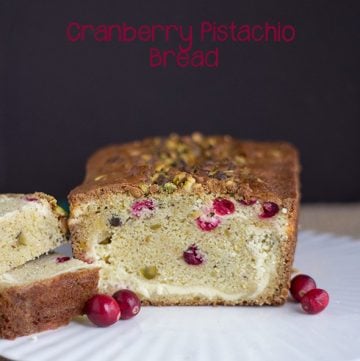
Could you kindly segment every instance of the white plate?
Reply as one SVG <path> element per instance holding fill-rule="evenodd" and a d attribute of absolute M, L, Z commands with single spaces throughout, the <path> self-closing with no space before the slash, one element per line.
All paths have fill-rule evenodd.
<path fill-rule="evenodd" d="M 330 295 L 330 304 L 325 311 L 317 315 L 308 315 L 303 313 L 299 305 L 291 302 L 281 307 L 164 307 L 160 308 L 144 307 L 136 318 L 118 323 L 110 328 L 96 328 L 88 323 L 72 322 L 69 326 L 32 336 L 20 338 L 14 341 L 0 341 L 0 354 L 13 360 L 30 361 L 83 361 L 144 360 L 148 361 L 177 360 L 221 361 L 270 360 L 278 361 L 313 360 L 335 361 L 360 360 L 360 242 L 347 237 L 337 237 L 327 234 L 318 234 L 306 231 L 301 233 L 296 254 L 295 267 L 315 278 L 319 287 L 326 289 Z"/>

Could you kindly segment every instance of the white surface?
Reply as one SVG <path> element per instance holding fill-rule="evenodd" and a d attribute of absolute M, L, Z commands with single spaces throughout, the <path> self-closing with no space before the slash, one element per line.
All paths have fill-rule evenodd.
<path fill-rule="evenodd" d="M 136 318 L 126 321 L 121 321 L 109 328 L 96 328 L 88 323 L 72 322 L 69 326 L 56 330 L 18 339 L 14 341 L 0 341 L 0 354 L 11 359 L 25 361 L 77 361 L 144 360 L 148 361 L 173 360 L 225 361 L 268 360 L 280 361 L 285 360 L 316 360 L 333 361 L 360 360 L 360 240 L 308 232 L 301 232 L 296 254 L 295 267 L 304 273 L 312 275 L 316 280 L 319 287 L 328 290 L 330 297 L 330 304 L 325 311 L 317 315 L 308 315 L 303 313 L 300 306 L 290 301 L 283 307 L 164 307 L 160 308 L 144 307 Z"/>

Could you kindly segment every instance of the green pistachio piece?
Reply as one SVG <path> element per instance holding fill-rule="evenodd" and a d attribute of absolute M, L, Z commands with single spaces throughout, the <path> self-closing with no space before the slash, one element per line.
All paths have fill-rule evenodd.
<path fill-rule="evenodd" d="M 25 246 L 27 243 L 27 241 L 23 233 L 21 232 L 20 232 L 17 237 L 17 241 L 18 245 L 20 245 Z"/>
<path fill-rule="evenodd" d="M 110 244 L 111 242 L 111 237 L 108 237 L 99 242 L 99 244 L 104 245 Z"/>
<path fill-rule="evenodd" d="M 141 273 L 145 278 L 150 280 L 151 279 L 155 278 L 158 274 L 158 271 L 156 266 L 147 266 L 141 269 Z"/>
<path fill-rule="evenodd" d="M 161 224 L 152 224 L 151 226 L 150 224 L 150 229 L 155 230 L 157 230 L 161 228 Z"/>

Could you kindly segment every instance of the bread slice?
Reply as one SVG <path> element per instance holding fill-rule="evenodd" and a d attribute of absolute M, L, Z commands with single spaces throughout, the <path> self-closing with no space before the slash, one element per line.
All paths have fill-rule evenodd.
<path fill-rule="evenodd" d="M 299 195 L 299 165 L 297 152 L 289 143 L 240 141 L 228 136 L 206 136 L 197 133 L 182 137 L 175 135 L 165 138 L 155 138 L 101 149 L 89 159 L 84 183 L 71 192 L 69 198 L 71 209 L 69 221 L 74 257 L 101 266 L 99 287 L 101 291 L 111 293 L 120 288 L 130 288 L 141 296 L 143 304 L 162 305 L 206 305 L 210 304 L 243 305 L 283 304 L 287 298 L 290 274 L 296 242 Z"/>
<path fill-rule="evenodd" d="M 54 198 L 43 193 L 35 193 L 31 194 L 4 194 L 0 195 L 0 248 L 1 252 L 0 263 L 0 274 L 20 265 L 41 255 L 67 241 L 67 231 L 66 214 L 63 209 L 58 206 Z"/>
<path fill-rule="evenodd" d="M 68 323 L 75 316 L 82 314 L 84 304 L 92 295 L 96 293 L 99 275 L 99 268 L 76 259 L 72 259 L 60 254 L 49 254 L 27 263 L 4 274 L 0 275 L 0 337 L 10 339 L 59 327 Z"/>

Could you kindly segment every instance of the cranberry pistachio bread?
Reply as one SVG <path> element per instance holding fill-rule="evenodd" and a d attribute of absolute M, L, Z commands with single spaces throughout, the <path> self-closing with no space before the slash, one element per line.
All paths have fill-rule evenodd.
<path fill-rule="evenodd" d="M 49 254 L 29 262 L 6 273 L 0 275 L 0 337 L 10 339 L 59 327 L 68 324 L 72 317 L 82 314 L 86 301 L 96 293 L 99 275 L 99 269 L 93 265 L 58 254 Z"/>
<path fill-rule="evenodd" d="M 1 253 L 0 262 L 0 274 L 4 273 L 12 268 L 19 266 L 57 247 L 61 244 L 67 241 L 67 219 L 65 211 L 57 205 L 56 200 L 52 197 L 43 193 L 34 193 L 32 194 L 4 194 L 0 195 L 0 246 Z"/>
<path fill-rule="evenodd" d="M 121 288 L 128 288 L 136 292 L 142 299 L 143 304 L 162 305 L 206 305 L 210 304 L 241 305 L 283 304 L 287 298 L 290 274 L 296 241 L 299 194 L 299 165 L 297 152 L 289 143 L 240 141 L 227 136 L 206 136 L 196 133 L 191 136 L 172 135 L 166 138 L 152 138 L 121 145 L 109 146 L 98 151 L 88 160 L 86 177 L 83 184 L 73 190 L 69 196 L 71 211 L 69 221 L 74 257 L 101 266 L 99 290 L 109 293 Z"/>

